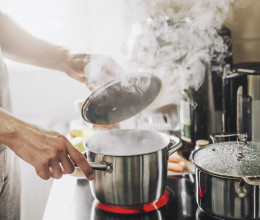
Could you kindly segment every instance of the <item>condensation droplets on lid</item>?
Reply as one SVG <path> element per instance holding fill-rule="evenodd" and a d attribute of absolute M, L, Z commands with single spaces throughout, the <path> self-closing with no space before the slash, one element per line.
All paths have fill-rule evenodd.
<path fill-rule="evenodd" d="M 260 144 L 255 142 L 249 142 L 244 145 L 242 149 L 243 157 L 238 161 L 237 156 L 239 151 L 237 142 L 221 142 L 223 143 L 211 144 L 204 148 L 197 150 L 193 155 L 193 160 L 194 164 L 206 171 L 218 175 L 233 177 L 256 176 L 260 175 Z"/>

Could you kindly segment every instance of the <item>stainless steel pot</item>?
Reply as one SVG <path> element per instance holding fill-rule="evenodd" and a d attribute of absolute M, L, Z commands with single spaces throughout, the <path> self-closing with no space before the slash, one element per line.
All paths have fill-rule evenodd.
<path fill-rule="evenodd" d="M 206 146 L 205 148 L 199 149 L 193 153 L 192 160 L 196 167 L 196 199 L 199 206 L 207 213 L 214 216 L 226 219 L 260 219 L 260 143 L 248 142 L 245 139 L 241 139 L 236 142 L 223 142 Z"/>
<path fill-rule="evenodd" d="M 94 171 L 95 176 L 94 180 L 90 182 L 91 191 L 94 197 L 101 202 L 107 204 L 119 206 L 128 206 L 145 204 L 159 199 L 165 191 L 167 176 L 167 161 L 169 156 L 181 147 L 179 138 L 172 136 L 168 136 L 162 133 L 153 131 L 134 129 L 126 129 L 124 130 L 114 130 L 95 133 L 90 137 L 85 140 L 84 145 L 87 150 L 87 157 Z"/>

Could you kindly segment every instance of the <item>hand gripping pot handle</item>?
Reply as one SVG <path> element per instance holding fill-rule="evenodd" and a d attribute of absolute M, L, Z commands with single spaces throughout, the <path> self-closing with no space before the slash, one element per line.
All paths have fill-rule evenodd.
<path fill-rule="evenodd" d="M 179 138 L 174 136 L 170 136 L 170 142 L 168 146 L 167 153 L 167 155 L 168 157 L 176 151 L 181 148 L 182 144 L 182 143 Z"/>
<path fill-rule="evenodd" d="M 93 170 L 97 170 L 104 171 L 111 173 L 113 171 L 113 167 L 112 163 L 111 163 L 104 161 L 102 162 L 89 162 L 90 165 Z M 87 159 L 87 154 L 85 153 L 84 154 L 84 155 Z M 78 167 L 77 163 L 76 165 L 75 163 L 75 167 Z"/>

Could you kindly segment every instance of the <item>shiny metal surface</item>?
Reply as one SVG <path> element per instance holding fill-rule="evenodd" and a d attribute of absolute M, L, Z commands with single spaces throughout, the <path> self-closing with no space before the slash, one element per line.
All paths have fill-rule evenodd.
<path fill-rule="evenodd" d="M 111 164 L 113 168 L 113 172 L 94 171 L 95 176 L 94 180 L 90 182 L 90 186 L 93 197 L 103 203 L 113 205 L 138 205 L 154 201 L 161 197 L 165 190 L 167 175 L 167 163 L 169 154 L 173 153 L 181 147 L 180 140 L 176 137 L 171 137 L 171 141 L 162 149 L 148 154 L 125 156 L 111 156 L 93 152 L 89 150 L 87 153 L 87 157 L 90 162 L 100 163 L 103 162 Z M 87 140 L 85 144 L 87 145 Z"/>
<path fill-rule="evenodd" d="M 225 219 L 260 219 L 260 173 L 258 168 L 260 164 L 254 164 L 254 162 L 259 163 L 259 157 L 257 154 L 259 152 L 259 143 L 250 142 L 246 142 L 247 138 L 247 134 L 215 134 L 211 136 L 214 144 L 208 146 L 202 151 L 197 150 L 192 156 L 193 162 L 196 167 L 196 200 L 201 209 L 210 215 Z M 217 139 L 233 137 L 233 136 L 237 136 L 237 142 L 221 142 L 216 144 Z M 244 156 L 237 158 L 237 153 L 234 156 L 232 144 L 236 148 L 238 152 Z M 208 158 L 206 164 L 200 164 L 203 158 Z M 202 153 L 201 155 L 196 158 L 196 152 Z M 208 171 L 206 168 L 212 166 L 212 170 Z M 218 170 L 222 170 L 225 172 L 214 172 Z M 250 176 L 246 176 L 248 173 L 253 175 Z M 245 149 L 249 146 L 249 150 Z M 230 146 L 232 150 L 228 149 Z M 220 150 L 219 154 L 216 152 Z M 239 173 L 242 175 L 235 175 Z"/>
<path fill-rule="evenodd" d="M 107 156 L 89 152 L 88 157 L 88 161 L 105 161 L 113 164 L 113 172 L 109 173 L 100 171 L 94 171 L 95 176 L 94 180 L 90 182 L 90 185 L 93 196 L 101 202 L 106 204 L 115 205 L 138 205 L 156 200 L 163 194 L 166 185 L 167 171 L 167 154 L 166 149 L 154 153 L 146 155 L 123 157 L 119 157 Z"/>
<path fill-rule="evenodd" d="M 248 75 L 248 95 L 252 97 L 253 100 L 260 100 L 260 75 Z"/>
<path fill-rule="evenodd" d="M 81 112 L 83 119 L 90 123 L 95 124 L 102 124 L 102 125 L 115 123 L 120 122 L 133 116 L 145 109 L 148 105 L 152 103 L 159 93 L 161 89 L 162 84 L 160 78 L 155 75 L 146 73 L 133 73 L 123 77 L 112 80 L 96 90 L 87 98 L 83 105 Z"/>
<path fill-rule="evenodd" d="M 252 124 L 251 122 L 252 136 L 252 140 L 255 141 L 259 141 L 260 143 L 260 134 L 259 130 L 260 112 L 260 75 L 249 75 L 248 78 L 248 90 L 249 96 L 253 97 L 252 98 L 251 105 L 251 118 Z"/>
<path fill-rule="evenodd" d="M 248 142 L 243 145 L 239 142 L 220 142 L 222 143 L 213 144 L 209 145 L 204 148 L 196 150 L 192 155 L 193 164 L 202 170 L 216 176 L 221 176 L 225 178 L 242 178 L 246 176 L 256 176 L 260 177 L 260 143 L 252 142 Z"/>
<path fill-rule="evenodd" d="M 196 199 L 198 204 L 201 208 L 205 212 L 216 217 L 224 219 L 260 219 L 260 186 L 254 185 L 250 185 L 243 182 L 241 178 L 225 178 L 218 176 L 212 175 L 203 171 L 199 168 L 196 168 Z"/>
<path fill-rule="evenodd" d="M 230 86 L 229 93 L 223 98 L 227 100 L 223 102 L 226 104 L 225 114 L 224 116 L 227 129 L 223 131 L 228 132 L 232 132 L 247 133 L 251 141 L 260 142 L 259 124 L 260 116 L 259 117 L 260 105 L 260 62 L 250 62 L 248 63 L 239 63 L 234 65 L 234 69 L 227 77 L 226 83 Z"/>
<path fill-rule="evenodd" d="M 97 170 L 109 172 L 111 173 L 113 171 L 113 167 L 112 164 L 105 162 L 96 163 L 94 162 L 89 162 L 89 163 L 92 168 L 92 169 Z"/>

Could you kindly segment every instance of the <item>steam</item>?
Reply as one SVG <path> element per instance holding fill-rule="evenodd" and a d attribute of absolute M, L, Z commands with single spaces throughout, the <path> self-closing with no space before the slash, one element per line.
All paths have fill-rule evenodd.
<path fill-rule="evenodd" d="M 122 8 L 121 19 L 126 21 L 118 34 L 122 37 L 122 33 L 126 33 L 123 43 L 118 41 L 121 46 L 121 56 L 124 61 L 120 60 L 120 64 L 124 63 L 124 70 L 110 58 L 102 55 L 94 55 L 85 69 L 90 87 L 95 89 L 112 79 L 120 75 L 122 80 L 122 86 L 131 92 L 141 94 L 149 87 L 149 81 L 141 82 L 129 80 L 126 73 L 134 73 L 139 72 L 152 73 L 158 76 L 161 80 L 163 85 L 160 94 L 150 108 L 155 108 L 169 104 L 179 104 L 182 90 L 188 87 L 193 87 L 196 91 L 201 87 L 207 73 L 206 70 L 212 60 L 218 64 L 212 67 L 220 76 L 223 74 L 224 62 L 226 56 L 228 52 L 228 44 L 224 43 L 223 39 L 218 33 L 227 18 L 232 18 L 232 8 L 237 7 L 244 7 L 250 0 L 177 0 L 173 1 L 169 0 L 133 0 L 122 3 L 121 1 L 113 2 Z M 117 15 L 117 20 L 120 19 Z"/>
<path fill-rule="evenodd" d="M 89 59 L 90 59 L 87 65 L 86 65 L 84 69 L 86 76 L 88 80 L 88 86 L 93 90 L 94 90 L 111 80 L 121 75 L 125 75 L 126 74 L 124 69 L 119 65 L 109 56 L 102 54 L 92 54 Z"/>
<path fill-rule="evenodd" d="M 151 76 L 150 78 L 147 74 L 145 77 L 137 76 L 136 74 L 136 77 L 131 77 L 134 75 L 132 74 L 129 74 L 121 76 L 121 85 L 124 90 L 134 94 L 138 94 L 141 95 L 146 92 L 149 88 L 151 83 Z"/>
<path fill-rule="evenodd" d="M 223 0 L 177 0 L 173 1 L 167 0 L 153 0 L 139 1 L 131 1 L 129 7 L 135 11 L 135 15 L 127 19 L 132 20 L 131 33 L 127 42 L 128 48 L 127 54 L 128 58 L 128 70 L 153 73 L 160 77 L 164 87 L 156 100 L 150 108 L 154 108 L 174 103 L 179 104 L 181 92 L 184 88 L 192 87 L 197 91 L 203 82 L 205 77 L 207 64 L 208 66 L 211 60 L 215 61 L 219 64 L 214 67 L 214 71 L 221 75 L 223 73 L 224 61 L 228 51 L 228 46 L 218 32 L 221 28 L 226 18 L 232 16 L 231 5 L 243 6 L 245 1 Z"/>
<path fill-rule="evenodd" d="M 118 130 L 97 132 L 91 136 L 87 139 L 86 146 L 89 150 L 97 153 L 101 153 L 105 155 L 119 156 L 123 156 L 140 155 L 146 154 L 160 150 L 164 148 L 169 144 L 169 140 L 168 136 L 158 133 L 145 130 L 140 130 L 132 129 L 126 130 L 122 129 Z"/>

